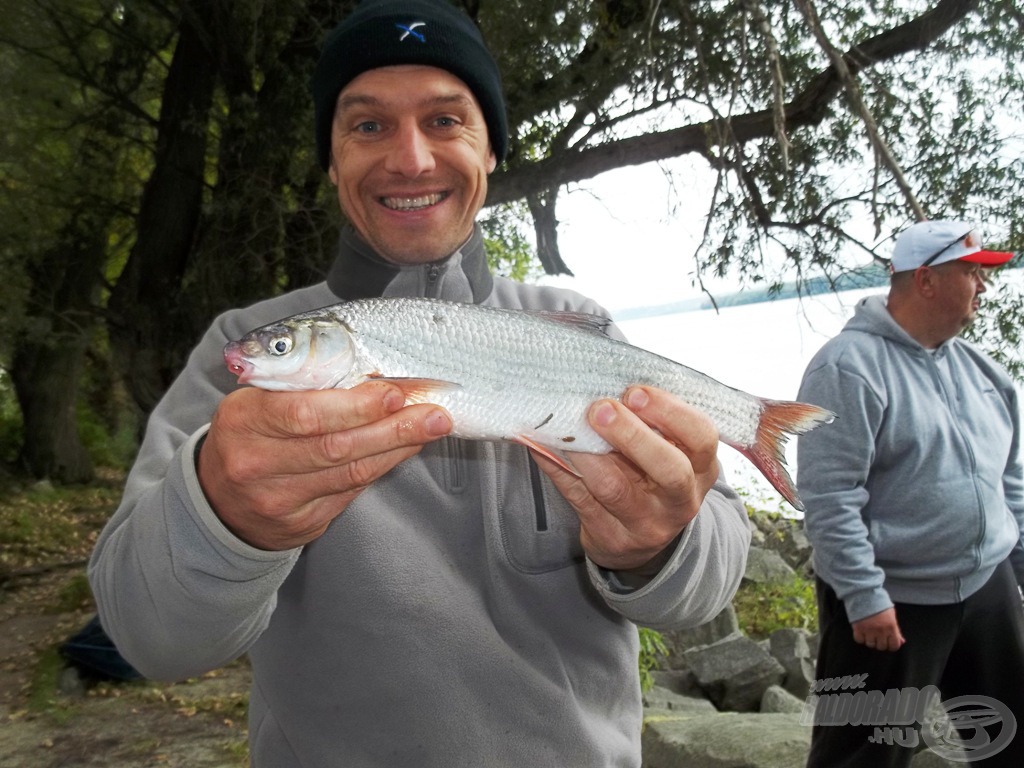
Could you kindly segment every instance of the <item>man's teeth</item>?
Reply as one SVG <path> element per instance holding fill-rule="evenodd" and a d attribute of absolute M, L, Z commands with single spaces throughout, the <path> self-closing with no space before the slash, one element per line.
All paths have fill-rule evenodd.
<path fill-rule="evenodd" d="M 385 206 L 394 210 L 413 210 L 428 207 L 437 203 L 444 199 L 445 195 L 441 193 L 408 198 L 383 198 L 382 201 Z"/>

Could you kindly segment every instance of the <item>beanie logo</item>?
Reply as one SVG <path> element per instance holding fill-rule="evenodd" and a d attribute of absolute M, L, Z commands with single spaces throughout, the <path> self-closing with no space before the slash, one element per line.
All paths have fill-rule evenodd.
<path fill-rule="evenodd" d="M 407 39 L 410 35 L 422 43 L 425 43 L 425 36 L 421 33 L 416 31 L 417 28 L 426 26 L 426 22 L 414 22 L 408 25 L 396 24 L 397 28 L 403 31 L 403 33 L 398 40 L 403 41 Z"/>

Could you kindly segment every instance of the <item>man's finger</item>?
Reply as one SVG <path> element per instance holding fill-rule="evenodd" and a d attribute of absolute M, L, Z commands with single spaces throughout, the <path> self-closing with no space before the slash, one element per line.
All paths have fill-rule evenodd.
<path fill-rule="evenodd" d="M 270 437 L 288 438 L 292 437 L 320 435 L 341 431 L 376 421 L 403 408 L 405 396 L 397 386 L 384 382 L 369 382 L 349 390 L 331 390 L 296 392 L 272 392 L 250 387 L 238 390 L 228 395 L 222 403 L 217 415 L 228 426 L 239 431 L 250 431 Z"/>

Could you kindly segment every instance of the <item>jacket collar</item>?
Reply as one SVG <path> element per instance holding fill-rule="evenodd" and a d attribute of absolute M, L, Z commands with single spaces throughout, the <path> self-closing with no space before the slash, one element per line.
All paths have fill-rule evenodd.
<path fill-rule="evenodd" d="M 425 287 L 436 284 L 438 272 L 446 272 L 450 267 L 459 271 L 459 284 L 468 285 L 468 297 L 475 303 L 480 303 L 490 294 L 493 286 L 493 278 L 489 270 L 484 251 L 482 230 L 477 223 L 468 241 L 454 254 L 438 262 L 411 266 L 396 265 L 384 260 L 362 239 L 351 225 L 346 225 L 340 234 L 338 254 L 327 276 L 327 283 L 332 292 L 342 300 L 350 300 L 377 297 L 384 295 L 424 295 Z M 445 298 L 439 293 L 436 297 Z"/>

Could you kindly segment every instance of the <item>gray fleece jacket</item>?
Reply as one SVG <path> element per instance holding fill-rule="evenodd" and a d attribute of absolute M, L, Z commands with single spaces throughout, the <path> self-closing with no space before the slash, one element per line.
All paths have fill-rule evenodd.
<path fill-rule="evenodd" d="M 89 571 L 103 625 L 130 662 L 152 679 L 180 679 L 210 670 L 248 652 L 254 669 L 249 715 L 252 764 L 256 768 L 394 766 L 639 766 L 641 714 L 635 622 L 662 629 L 697 625 L 713 617 L 731 598 L 743 573 L 749 536 L 744 508 L 728 485 L 717 483 L 661 573 L 640 590 L 629 590 L 584 558 L 577 516 L 518 445 L 449 439 L 433 444 L 370 487 L 315 541 L 296 551 L 270 552 L 253 549 L 224 529 L 198 485 L 193 456 L 217 403 L 236 386 L 222 359 L 222 345 L 252 328 L 300 311 L 367 295 L 438 297 L 504 307 L 601 312 L 598 306 L 571 292 L 514 283 L 488 274 L 479 233 L 446 263 L 402 269 L 382 262 L 349 230 L 327 282 L 218 317 L 152 416 L 120 507 L 101 535 Z"/>
<path fill-rule="evenodd" d="M 957 336 L 933 351 L 923 348 L 892 319 L 882 295 L 862 299 L 849 323 L 814 356 L 805 373 L 798 398 L 830 409 L 838 415 L 834 423 L 798 438 L 798 489 L 806 507 L 805 526 L 814 548 L 814 570 L 843 599 L 850 622 L 892 607 L 893 601 L 920 604 L 953 604 L 976 592 L 1011 551 L 1018 581 L 1023 583 L 1024 485 L 1018 393 L 1008 374 L 985 354 Z"/>

